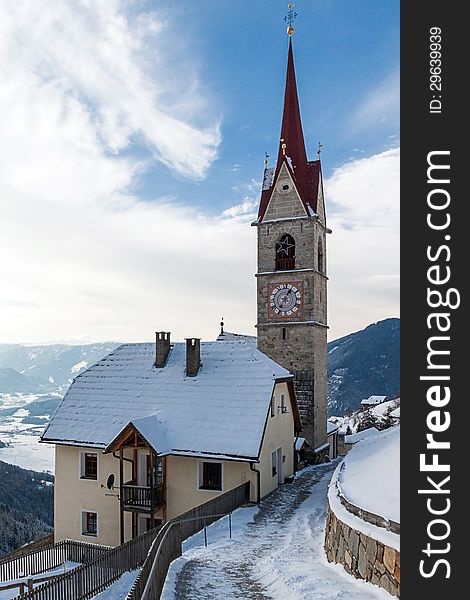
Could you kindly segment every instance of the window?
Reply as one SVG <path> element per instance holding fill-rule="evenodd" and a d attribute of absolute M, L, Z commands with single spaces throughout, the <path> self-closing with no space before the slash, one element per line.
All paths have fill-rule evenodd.
<path fill-rule="evenodd" d="M 86 511 L 82 511 L 81 515 L 82 517 L 82 535 L 97 536 L 98 526 L 98 516 L 96 512 Z"/>
<path fill-rule="evenodd" d="M 276 476 L 277 474 L 277 451 L 273 451 L 275 452 L 272 452 L 272 477 Z"/>
<path fill-rule="evenodd" d="M 98 457 L 97 453 L 86 452 L 82 452 L 80 456 L 80 478 L 83 479 L 98 480 Z"/>
<path fill-rule="evenodd" d="M 286 329 L 284 326 L 282 329 L 282 340 L 286 340 Z"/>
<path fill-rule="evenodd" d="M 199 465 L 199 489 L 222 491 L 222 463 L 210 462 L 201 462 Z"/>
<path fill-rule="evenodd" d="M 322 243 L 321 238 L 318 242 L 318 270 L 320 273 L 324 273 L 324 259 Z"/>
<path fill-rule="evenodd" d="M 284 233 L 276 244 L 275 269 L 278 270 L 288 270 L 295 269 L 295 242 L 293 236 Z"/>
<path fill-rule="evenodd" d="M 274 394 L 273 395 L 271 399 L 271 417 L 274 417 L 276 413 L 276 400 Z"/>
<path fill-rule="evenodd" d="M 287 412 L 287 409 L 285 401 L 285 395 L 283 394 L 281 394 L 280 399 L 280 406 L 281 414 L 283 414 Z"/>

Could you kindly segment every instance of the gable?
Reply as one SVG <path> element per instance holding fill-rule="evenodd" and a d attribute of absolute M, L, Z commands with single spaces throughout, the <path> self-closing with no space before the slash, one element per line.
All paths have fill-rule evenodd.
<path fill-rule="evenodd" d="M 285 163 L 284 163 L 281 168 L 276 179 L 274 181 L 272 193 L 263 220 L 273 220 L 287 218 L 303 217 L 307 216 L 305 209 L 292 177 Z M 282 189 L 288 185 L 287 191 Z"/>
<path fill-rule="evenodd" d="M 317 206 L 316 211 L 320 222 L 326 225 L 326 215 L 324 199 L 323 188 L 323 178 L 321 173 L 319 173 L 318 192 L 317 200 L 316 205 Z"/>

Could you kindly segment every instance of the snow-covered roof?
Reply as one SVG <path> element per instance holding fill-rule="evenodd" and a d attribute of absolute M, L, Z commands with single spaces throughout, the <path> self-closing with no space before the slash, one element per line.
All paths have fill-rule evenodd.
<path fill-rule="evenodd" d="M 185 343 L 173 344 L 165 368 L 155 368 L 155 347 L 153 343 L 125 344 L 79 375 L 70 387 L 42 437 L 44 442 L 94 446 L 105 448 L 130 421 L 147 437 L 152 438 L 158 451 L 181 453 L 219 454 L 253 458 L 258 456 L 273 387 L 276 379 L 291 378 L 290 373 L 261 352 L 249 340 L 233 339 L 201 343 L 201 367 L 196 377 L 185 377 Z"/>
<path fill-rule="evenodd" d="M 243 341 L 251 344 L 255 346 L 257 345 L 257 338 L 258 337 L 244 334 L 239 334 L 226 331 L 219 334 L 216 341 L 235 341 L 233 340 Z"/>
<path fill-rule="evenodd" d="M 327 421 L 327 435 L 329 435 L 333 433 L 339 429 L 339 425 L 336 424 L 330 421 Z"/>
<path fill-rule="evenodd" d="M 384 402 L 387 396 L 386 396 L 373 395 L 366 399 L 363 399 L 361 402 L 362 405 L 376 405 L 381 403 Z"/>
<path fill-rule="evenodd" d="M 364 439 L 366 439 L 379 433 L 378 429 L 374 427 L 369 428 L 359 432 L 348 435 L 345 436 L 345 443 L 353 444 Z"/>
<path fill-rule="evenodd" d="M 271 167 L 273 168 L 266 168 L 264 174 L 262 189 L 265 190 L 269 190 L 271 187 L 273 182 L 275 171 L 275 167 Z"/>
<path fill-rule="evenodd" d="M 400 419 L 400 407 L 399 407 L 394 410 L 390 412 L 390 416 L 396 418 Z"/>
<path fill-rule="evenodd" d="M 398 404 L 396 400 L 389 400 L 376 405 L 369 409 L 371 415 L 379 419 L 385 418 L 389 411 L 396 408 Z"/>

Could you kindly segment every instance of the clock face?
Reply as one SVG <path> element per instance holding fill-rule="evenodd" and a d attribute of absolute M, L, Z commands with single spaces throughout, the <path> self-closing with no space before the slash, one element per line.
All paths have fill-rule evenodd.
<path fill-rule="evenodd" d="M 301 317 L 303 301 L 303 286 L 302 282 L 293 282 L 291 283 L 285 283 L 271 284 L 269 291 L 268 310 L 269 318 L 297 318 Z"/>

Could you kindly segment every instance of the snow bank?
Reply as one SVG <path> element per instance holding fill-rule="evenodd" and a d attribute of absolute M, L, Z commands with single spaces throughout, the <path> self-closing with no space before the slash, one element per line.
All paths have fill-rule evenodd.
<path fill-rule="evenodd" d="M 128 572 L 126 572 L 115 582 L 105 590 L 98 595 L 94 596 L 93 600 L 111 600 L 124 599 L 127 595 L 134 583 L 140 570 L 138 569 Z"/>
<path fill-rule="evenodd" d="M 370 428 L 363 430 L 359 432 L 348 435 L 345 436 L 345 443 L 354 444 L 358 442 L 366 439 L 370 437 L 374 436 L 379 433 L 378 429 L 374 427 L 370 427 Z"/>
<path fill-rule="evenodd" d="M 366 522 L 351 513 L 341 504 L 338 494 L 338 490 L 351 503 L 370 512 L 396 522 L 400 523 L 399 449 L 400 429 L 398 425 L 356 444 L 337 468 L 331 482 L 328 495 L 331 507 L 337 518 L 353 528 L 395 549 L 399 549 L 399 535 Z"/>
<path fill-rule="evenodd" d="M 377 435 L 370 437 L 355 445 L 345 458 L 343 468 L 339 479 L 343 495 L 352 503 L 371 512 L 400 523 L 400 470 L 399 466 L 400 434 L 400 427 L 393 427 Z"/>

